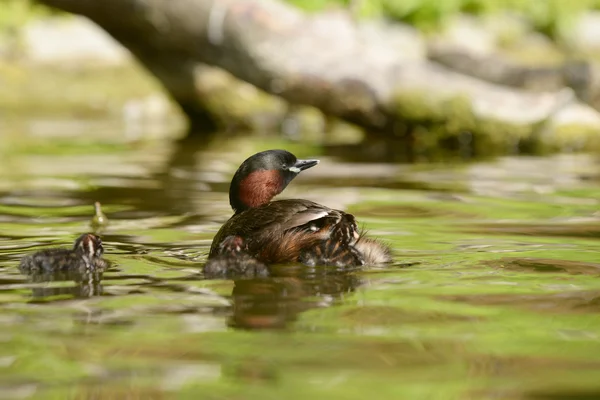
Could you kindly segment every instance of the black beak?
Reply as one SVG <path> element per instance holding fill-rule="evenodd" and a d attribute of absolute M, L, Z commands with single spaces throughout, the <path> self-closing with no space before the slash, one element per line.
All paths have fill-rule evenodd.
<path fill-rule="evenodd" d="M 294 166 L 290 167 L 289 170 L 293 172 L 298 173 L 302 171 L 317 165 L 319 162 L 319 160 L 297 160 Z"/>

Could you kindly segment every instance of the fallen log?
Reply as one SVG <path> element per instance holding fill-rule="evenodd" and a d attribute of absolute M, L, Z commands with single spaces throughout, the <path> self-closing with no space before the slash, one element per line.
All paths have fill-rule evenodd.
<path fill-rule="evenodd" d="M 432 43 L 428 48 L 428 58 L 454 71 L 489 82 L 506 86 L 525 89 L 529 91 L 546 91 L 559 90 L 565 87 L 571 88 L 580 100 L 598 110 L 600 106 L 599 98 L 600 88 L 597 69 L 589 62 L 579 60 L 575 60 L 549 66 L 526 66 L 504 58 L 497 54 L 479 54 L 465 49 L 457 48 L 449 44 L 442 44 Z"/>
<path fill-rule="evenodd" d="M 356 23 L 346 13 L 336 12 L 307 15 L 292 7 L 273 0 L 88 0 L 39 0 L 41 3 L 90 18 L 125 46 L 157 77 L 190 117 L 208 119 L 202 89 L 195 81 L 195 71 L 206 64 L 224 69 L 236 77 L 291 103 L 313 106 L 328 114 L 359 125 L 370 131 L 391 134 L 397 132 L 398 124 L 430 122 L 442 124 L 451 132 L 467 131 L 486 134 L 548 137 L 548 127 L 566 126 L 570 129 L 596 130 L 600 125 L 600 118 L 596 112 L 579 103 L 569 88 L 538 93 L 488 82 L 453 71 L 413 53 L 405 31 L 396 25 L 379 22 Z"/>

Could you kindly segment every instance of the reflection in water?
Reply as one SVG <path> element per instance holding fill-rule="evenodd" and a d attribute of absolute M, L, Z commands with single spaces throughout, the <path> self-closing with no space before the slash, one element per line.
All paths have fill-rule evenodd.
<path fill-rule="evenodd" d="M 99 271 L 94 271 L 84 270 L 82 271 L 72 271 L 37 274 L 28 275 L 28 281 L 34 283 L 49 283 L 50 285 L 43 287 L 36 287 L 32 288 L 32 295 L 34 299 L 41 299 L 56 296 L 68 295 L 77 298 L 86 298 L 94 296 L 98 296 L 102 294 L 102 287 L 101 282 L 103 273 Z M 55 286 L 51 284 L 56 282 L 73 282 L 75 285 L 63 286 Z"/>
<path fill-rule="evenodd" d="M 209 392 L 216 397 L 273 397 L 274 382 L 279 397 L 291 397 L 301 388 L 314 398 L 365 398 L 376 388 L 380 398 L 467 398 L 470 391 L 483 389 L 493 397 L 503 395 L 502 386 L 511 386 L 510 398 L 585 398 L 587 388 L 597 384 L 597 364 L 584 364 L 585 360 L 597 357 L 599 298 L 597 243 L 598 189 L 596 181 L 579 184 L 571 160 L 509 158 L 499 162 L 458 166 L 367 165 L 346 163 L 353 158 L 330 149 L 327 167 L 299 182 L 289 197 L 306 194 L 329 206 L 341 203 L 357 213 L 373 233 L 389 239 L 402 263 L 419 262 L 412 268 L 385 268 L 357 273 L 289 266 L 274 270 L 273 277 L 234 281 L 205 280 L 200 271 L 215 232 L 231 213 L 225 198 L 232 171 L 240 152 L 286 146 L 280 142 L 235 142 L 235 147 L 219 143 L 215 141 L 185 140 L 175 144 L 149 141 L 111 147 L 81 144 L 74 138 L 47 153 L 13 155 L 16 168 L 0 170 L 0 208 L 0 368 L 0 393 L 14 383 L 33 382 L 36 397 L 68 398 L 75 386 L 92 395 L 119 398 L 124 396 L 159 397 L 167 390 L 188 390 L 179 396 L 192 399 Z M 64 242 L 69 235 L 89 227 L 90 203 L 100 201 L 111 221 L 105 232 L 109 257 L 118 267 L 109 272 L 22 276 L 16 270 L 20 258 L 34 249 Z M 222 369 L 219 382 L 202 383 L 202 371 L 192 375 L 186 368 L 208 364 Z M 473 360 L 492 358 L 465 372 Z M 365 281 L 370 285 L 359 296 L 353 294 Z M 551 356 L 557 360 L 548 368 L 542 361 Z M 356 146 L 358 162 L 367 150 Z M 281 335 L 278 330 L 298 330 L 294 335 Z M 569 361 L 582 359 L 577 371 Z M 234 330 L 276 331 L 255 333 Z M 586 373 L 590 383 L 579 379 Z"/>
<path fill-rule="evenodd" d="M 189 213 L 195 210 L 194 206 L 198 191 L 205 191 L 212 188 L 205 183 L 197 180 L 199 174 L 198 167 L 198 160 L 201 152 L 207 150 L 213 137 L 205 138 L 200 138 L 195 135 L 189 135 L 176 143 L 171 155 L 163 167 L 162 171 L 158 177 L 164 189 L 164 193 L 168 198 L 168 203 L 182 213 Z"/>
<path fill-rule="evenodd" d="M 475 305 L 498 306 L 509 306 L 534 310 L 541 313 L 548 313 L 555 315 L 562 313 L 591 313 L 596 314 L 600 312 L 600 290 L 571 290 L 572 288 L 565 286 L 562 291 L 556 293 L 522 294 L 480 294 L 458 295 L 446 295 L 439 297 L 446 300 L 462 302 Z"/>
<path fill-rule="evenodd" d="M 325 305 L 329 305 L 346 293 L 353 292 L 362 282 L 359 276 L 352 273 L 337 272 L 324 268 L 317 269 L 303 266 L 294 267 L 288 266 L 275 273 L 279 276 L 272 278 L 236 280 L 232 294 L 233 302 L 233 314 L 229 322 L 230 326 L 242 329 L 283 329 L 296 320 L 298 314 L 309 309 Z"/>
<path fill-rule="evenodd" d="M 526 400 L 595 400 L 600 399 L 600 391 L 582 391 L 574 390 L 572 391 L 557 391 L 553 392 L 545 391 L 547 392 L 542 391 L 527 393 L 523 398 Z"/>
<path fill-rule="evenodd" d="M 575 225 L 571 224 L 560 223 L 544 222 L 543 224 L 498 222 L 482 224 L 472 224 L 464 230 L 471 232 L 485 232 L 485 234 L 504 235 L 529 235 L 554 237 L 579 238 L 600 238 L 600 226 L 598 223 L 598 218 L 594 217 L 592 222 L 588 222 L 580 223 Z"/>
<path fill-rule="evenodd" d="M 551 259 L 528 257 L 517 258 L 515 257 L 507 257 L 495 260 L 484 261 L 483 264 L 496 268 L 502 268 L 506 270 L 510 270 L 528 272 L 564 273 L 575 275 L 582 274 L 596 276 L 600 274 L 600 264 L 587 262 L 567 260 Z"/>

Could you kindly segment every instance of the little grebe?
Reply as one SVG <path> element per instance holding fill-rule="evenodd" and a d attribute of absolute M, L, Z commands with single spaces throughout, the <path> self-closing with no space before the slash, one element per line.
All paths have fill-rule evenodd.
<path fill-rule="evenodd" d="M 267 264 L 300 262 L 309 266 L 324 265 L 347 267 L 385 263 L 391 261 L 391 253 L 388 247 L 359 233 L 354 217 L 350 214 L 324 206 L 308 200 L 294 199 L 271 201 L 273 197 L 282 192 L 289 183 L 301 172 L 318 164 L 320 160 L 298 160 L 292 153 L 282 150 L 269 150 L 255 154 L 244 161 L 234 175 L 229 192 L 230 204 L 235 213 L 221 228 L 213 239 L 205 272 L 216 273 L 237 257 L 256 259 L 250 269 Z M 242 261 L 243 269 L 247 270 L 248 261 Z"/>
<path fill-rule="evenodd" d="M 24 257 L 19 266 L 20 272 L 28 274 L 53 273 L 59 272 L 74 271 L 82 272 L 86 271 L 101 270 L 105 268 L 107 264 L 106 261 L 101 258 L 103 254 L 103 248 L 101 239 L 97 236 L 90 233 L 81 235 L 75 242 L 73 249 L 67 249 L 63 248 L 42 250 L 30 255 Z"/>

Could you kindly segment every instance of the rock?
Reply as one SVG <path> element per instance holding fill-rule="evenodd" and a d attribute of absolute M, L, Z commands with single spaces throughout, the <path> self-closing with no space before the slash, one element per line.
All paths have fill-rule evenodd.
<path fill-rule="evenodd" d="M 171 104 L 165 96 L 161 94 L 155 94 L 141 98 L 135 98 L 127 101 L 123 107 L 122 112 L 123 120 L 125 124 L 125 135 L 128 140 L 137 140 L 143 137 L 158 137 L 166 129 L 164 124 L 172 124 L 169 117 L 173 115 L 173 109 Z"/>
<path fill-rule="evenodd" d="M 574 23 L 571 31 L 565 34 L 565 38 L 572 46 L 581 51 L 588 52 L 594 52 L 600 50 L 600 11 L 588 11 L 580 16 L 576 22 Z"/>
<path fill-rule="evenodd" d="M 529 34 L 533 31 L 531 26 L 525 18 L 514 13 L 506 12 L 497 12 L 481 18 L 481 23 L 483 24 L 483 28 L 492 34 L 496 43 L 500 45 L 509 45 L 519 41 Z"/>
<path fill-rule="evenodd" d="M 532 67 L 539 67 L 549 65 L 556 65 L 560 63 L 564 60 L 564 55 L 554 42 L 544 35 L 538 32 L 530 32 L 504 48 L 503 54 L 509 58 L 523 65 L 529 65 Z"/>
<path fill-rule="evenodd" d="M 600 131 L 600 114 L 590 106 L 580 103 L 575 103 L 574 103 L 556 112 L 552 119 L 553 124 L 558 126 L 563 125 L 573 125 L 577 124 L 587 126 L 592 129 Z"/>
<path fill-rule="evenodd" d="M 562 151 L 578 151 L 596 149 L 600 147 L 600 114 L 593 108 L 585 104 L 575 102 L 558 111 L 551 117 L 547 132 L 541 139 L 546 144 L 558 148 Z"/>
<path fill-rule="evenodd" d="M 24 55 L 27 60 L 36 63 L 44 64 L 73 66 L 73 63 L 88 66 L 119 66 L 129 61 L 131 57 L 128 51 L 124 48 L 104 31 L 86 18 L 73 16 L 68 18 L 50 18 L 34 20 L 23 28 Z"/>
<path fill-rule="evenodd" d="M 492 30 L 487 28 L 482 21 L 474 17 L 465 15 L 460 15 L 449 21 L 446 29 L 437 40 L 452 47 L 468 51 L 475 54 L 490 54 L 496 50 L 496 35 Z"/>
<path fill-rule="evenodd" d="M 373 22 L 360 24 L 357 31 L 364 43 L 370 43 L 365 49 L 365 57 L 375 57 L 378 61 L 382 58 L 392 58 L 396 63 L 398 60 L 407 61 L 420 61 L 426 59 L 426 44 L 422 35 L 414 28 L 408 25 L 399 23 L 391 23 Z M 378 43 L 382 46 L 372 46 Z"/>

